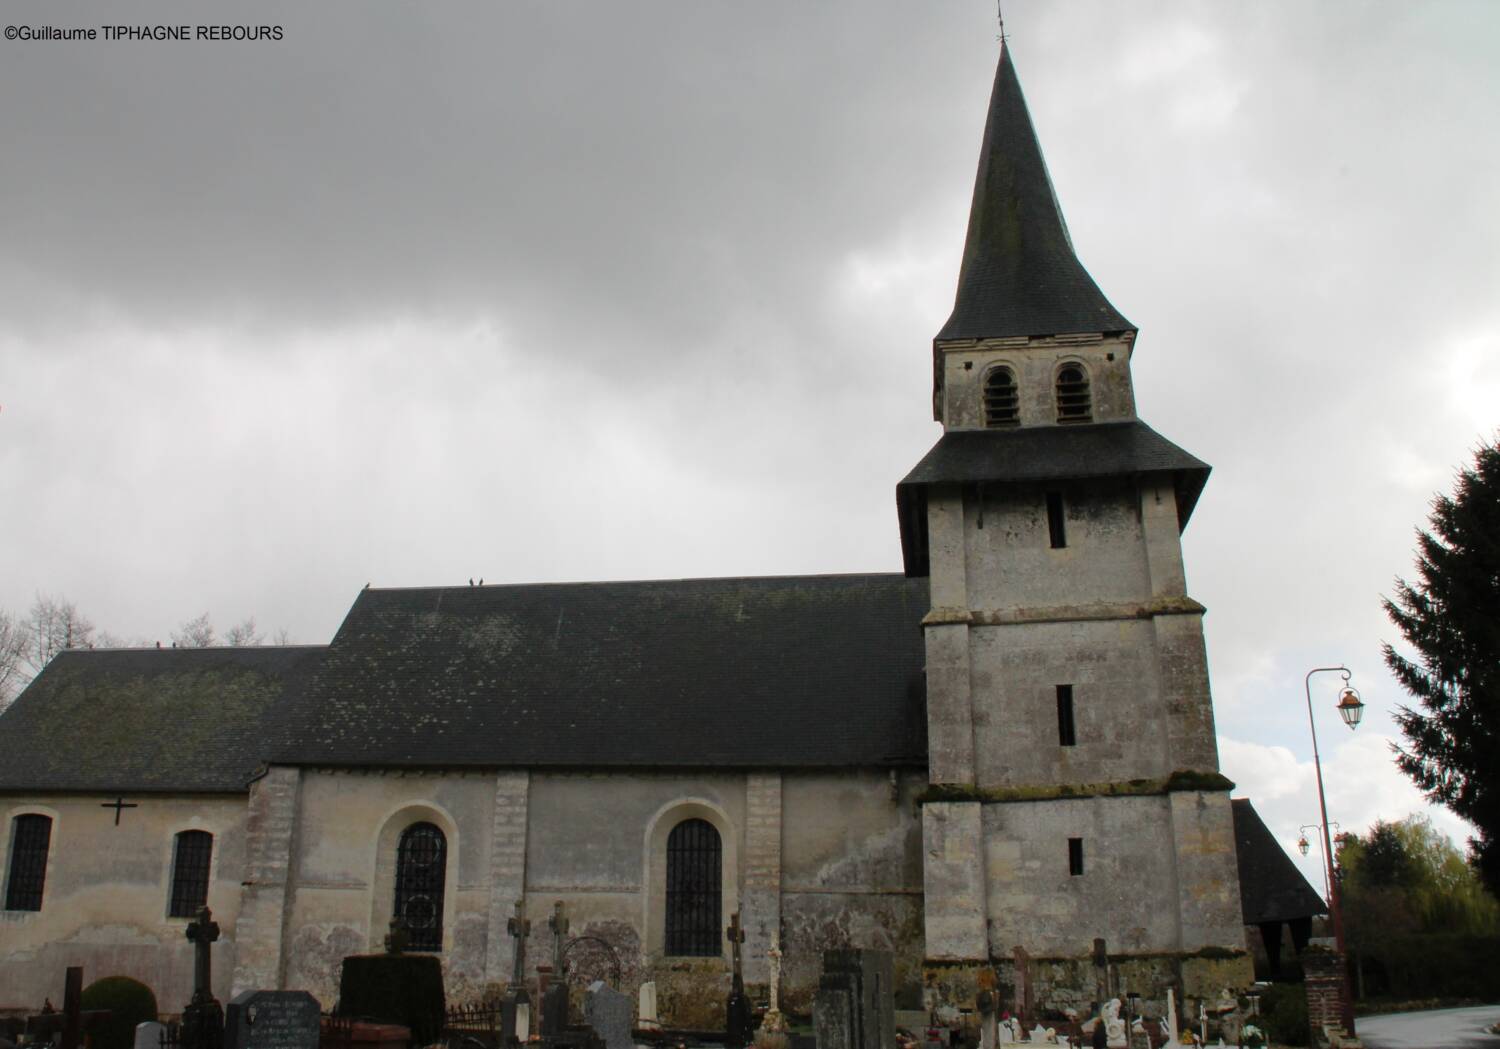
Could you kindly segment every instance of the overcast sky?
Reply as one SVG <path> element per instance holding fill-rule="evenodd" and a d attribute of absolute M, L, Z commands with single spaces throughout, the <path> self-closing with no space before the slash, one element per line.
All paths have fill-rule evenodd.
<path fill-rule="evenodd" d="M 65 595 L 112 634 L 149 644 L 206 610 L 221 628 L 249 615 L 304 642 L 326 642 L 361 586 L 900 570 L 893 486 L 939 436 L 930 416 L 930 341 L 950 310 L 997 44 L 993 4 L 984 0 L 716 3 L 68 3 L 10 0 L 7 24 L 69 28 L 110 24 L 281 25 L 280 42 L 0 41 L 0 493 L 0 608 L 23 613 L 37 592 Z M 1332 818 L 1353 831 L 1422 807 L 1389 760 L 1390 711 L 1404 699 L 1378 657 L 1392 631 L 1378 602 L 1412 566 L 1413 529 L 1474 447 L 1500 424 L 1500 62 L 1500 5 L 1475 2 L 1007 2 L 1014 57 L 1079 255 L 1113 303 L 1141 328 L 1133 367 L 1142 418 L 1215 468 L 1184 540 L 1191 592 L 1204 603 L 1224 767 L 1287 843 L 1317 815 L 1301 677 L 1311 666 L 1347 662 L 1370 710 L 1354 736 L 1331 713 L 1337 675 L 1315 679 Z"/>

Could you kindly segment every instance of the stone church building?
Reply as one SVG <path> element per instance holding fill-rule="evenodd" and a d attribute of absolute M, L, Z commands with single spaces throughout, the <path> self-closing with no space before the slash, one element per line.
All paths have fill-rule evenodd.
<path fill-rule="evenodd" d="M 1086 1008 L 1099 994 L 1096 941 L 1103 940 L 1110 986 L 1160 1000 L 1169 986 L 1191 1001 L 1249 982 L 1229 784 L 1219 773 L 1200 605 L 1187 595 L 1180 541 L 1210 469 L 1138 418 L 1130 373 L 1136 329 L 1103 295 L 1075 256 L 1008 51 L 1002 49 L 983 138 L 955 308 L 933 341 L 933 408 L 944 433 L 895 488 L 904 570 L 887 574 L 362 590 L 328 646 L 239 649 L 64 651 L 0 719 L 0 1006 L 31 1006 L 57 991 L 64 965 L 143 978 L 170 1011 L 190 996 L 189 913 L 206 900 L 225 932 L 214 949 L 217 996 L 255 987 L 305 987 L 330 1008 L 342 956 L 378 949 L 395 915 L 443 962 L 452 998 L 509 980 L 513 946 L 505 925 L 519 899 L 539 933 L 556 900 L 567 904 L 580 974 L 657 981 L 666 1019 L 697 1025 L 727 989 L 726 922 L 742 916 L 748 983 L 764 983 L 771 936 L 781 935 L 792 1003 L 806 1005 L 823 948 L 851 944 L 895 951 L 898 998 L 909 1008 L 935 996 L 969 1002 L 982 967 L 1014 988 L 1019 947 L 1038 1003 Z"/>

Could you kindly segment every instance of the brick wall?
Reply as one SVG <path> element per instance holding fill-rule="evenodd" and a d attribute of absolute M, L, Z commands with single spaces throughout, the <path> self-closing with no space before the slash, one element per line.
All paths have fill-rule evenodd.
<path fill-rule="evenodd" d="M 1325 1027 L 1342 1028 L 1343 996 L 1344 985 L 1342 976 L 1343 958 L 1337 952 L 1326 947 L 1311 945 L 1302 954 L 1301 959 L 1304 970 L 1309 1022 L 1314 1046 L 1324 1042 L 1323 1031 Z"/>

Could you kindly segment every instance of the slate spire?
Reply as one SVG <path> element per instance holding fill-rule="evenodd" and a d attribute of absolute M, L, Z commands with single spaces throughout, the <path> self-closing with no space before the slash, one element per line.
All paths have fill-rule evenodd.
<path fill-rule="evenodd" d="M 936 340 L 1009 337 L 1134 330 L 1134 326 L 1111 305 L 1076 257 L 1041 151 L 1007 45 L 1002 45 L 980 156 L 954 310 Z"/>

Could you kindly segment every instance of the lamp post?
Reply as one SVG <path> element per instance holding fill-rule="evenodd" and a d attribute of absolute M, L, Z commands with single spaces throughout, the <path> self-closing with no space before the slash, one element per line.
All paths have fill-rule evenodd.
<path fill-rule="evenodd" d="M 1351 673 L 1346 667 L 1339 665 L 1311 669 L 1304 678 L 1304 686 L 1314 753 L 1316 779 L 1319 799 L 1325 872 L 1328 888 L 1328 897 L 1340 967 L 1342 990 L 1342 1022 L 1348 1034 L 1355 1035 L 1353 1008 L 1345 960 L 1345 942 L 1338 885 L 1333 871 L 1333 854 L 1319 752 L 1310 694 L 1310 679 L 1315 674 L 1325 672 L 1340 672 L 1344 680 L 1337 708 L 1343 721 L 1353 730 L 1358 726 L 1364 706 L 1357 692 L 1349 684 Z"/>
<path fill-rule="evenodd" d="M 1319 824 L 1299 826 L 1299 838 L 1297 845 L 1300 852 L 1303 856 L 1307 856 L 1310 848 L 1310 843 L 1306 833 L 1310 829 L 1317 831 L 1321 829 Z M 1327 874 L 1328 866 L 1325 854 L 1324 863 L 1325 897 L 1327 897 L 1329 890 L 1329 883 Z M 1342 829 L 1341 824 L 1337 821 L 1331 821 L 1328 827 Z M 1323 841 L 1320 837 L 1319 842 L 1320 854 L 1324 851 Z"/>

